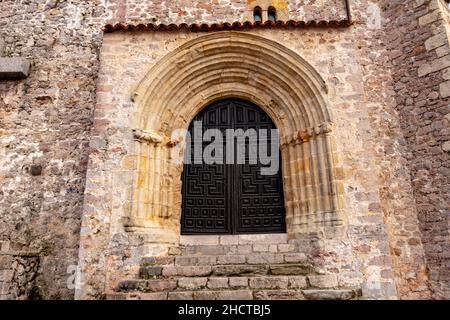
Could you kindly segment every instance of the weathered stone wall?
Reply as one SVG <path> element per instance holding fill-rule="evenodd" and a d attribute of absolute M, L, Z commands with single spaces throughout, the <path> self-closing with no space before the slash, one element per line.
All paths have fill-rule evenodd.
<path fill-rule="evenodd" d="M 39 287 L 37 286 L 35 281 L 39 267 L 39 253 L 33 252 L 27 252 L 15 251 L 10 247 L 10 243 L 8 241 L 0 242 L 0 300 L 34 300 L 41 299 Z"/>
<path fill-rule="evenodd" d="M 426 256 L 429 277 L 433 296 L 437 298 L 449 298 L 450 281 L 449 255 L 450 244 L 449 231 L 450 199 L 450 158 L 449 154 L 450 124 L 450 55 L 448 15 L 448 4 L 440 0 L 416 0 L 414 1 L 390 1 L 385 4 L 386 46 L 389 51 L 390 68 L 394 83 L 393 88 L 395 92 L 395 109 L 399 116 L 401 128 L 405 138 L 404 158 L 410 170 L 421 234 Z M 416 242 L 416 237 L 402 241 Z M 402 255 L 400 248 L 392 253 Z"/>
<path fill-rule="evenodd" d="M 352 29 L 296 30 L 275 29 L 270 31 L 256 30 L 250 33 L 275 41 L 283 38 L 283 45 L 297 53 L 312 65 L 324 78 L 329 89 L 329 108 L 335 127 L 332 134 L 335 138 L 337 163 L 344 197 L 343 218 L 346 222 L 344 235 L 327 238 L 321 232 L 312 237 L 297 237 L 301 250 L 326 274 L 337 274 L 342 284 L 362 285 L 364 298 L 398 298 L 393 272 L 388 232 L 381 207 L 380 188 L 384 183 L 381 178 L 376 156 L 372 151 L 381 147 L 378 139 L 372 132 L 363 84 L 364 75 L 358 59 L 358 47 L 353 44 L 354 35 Z M 137 153 L 132 132 L 134 124 L 133 119 L 141 110 L 140 106 L 132 101 L 133 93 L 138 82 L 146 76 L 147 71 L 166 55 L 187 42 L 201 38 L 203 34 L 188 32 L 144 32 L 118 32 L 105 35 L 101 56 L 101 66 L 98 84 L 98 100 L 95 114 L 91 157 L 86 191 L 88 195 L 84 219 L 80 257 L 83 285 L 80 289 L 78 297 L 91 298 L 103 290 L 112 291 L 120 279 L 133 276 L 139 266 L 140 256 L 163 253 L 165 248 L 143 241 L 139 246 L 135 230 L 126 233 L 121 220 L 129 215 L 132 192 L 134 159 Z M 191 116 L 189 109 L 179 115 L 189 121 Z M 232 38 L 246 37 L 236 32 Z M 105 252 L 99 259 L 94 252 Z M 379 100 L 373 108 L 381 108 Z M 175 211 L 176 203 L 169 209 Z M 105 219 L 103 224 L 99 224 L 100 219 Z M 183 110 L 184 104 L 176 108 Z M 154 224 L 165 222 L 158 220 Z M 107 230 L 113 230 L 110 236 Z M 123 259 L 125 251 L 127 259 Z"/>
<path fill-rule="evenodd" d="M 254 31 L 277 41 L 283 41 L 314 65 L 332 89 L 334 118 L 339 119 L 337 125 L 338 145 L 345 167 L 340 173 L 344 181 L 349 237 L 338 244 L 317 239 L 305 242 L 305 248 L 331 272 L 339 272 L 345 280 L 365 284 L 365 296 L 412 298 L 429 298 L 429 283 L 435 297 L 448 297 L 448 260 L 449 170 L 448 166 L 449 114 L 448 38 L 443 37 L 446 17 L 442 0 L 387 1 L 377 2 L 354 0 L 352 6 L 356 24 L 350 28 L 338 30 L 327 29 L 302 31 L 268 30 Z M 73 290 L 68 287 L 68 268 L 78 263 L 78 248 L 91 126 L 94 121 L 93 135 L 100 134 L 108 138 L 91 140 L 91 158 L 118 168 L 121 157 L 129 151 L 120 139 L 129 126 L 126 116 L 134 106 L 125 93 L 111 103 L 124 107 L 116 113 L 100 100 L 112 94 L 105 74 L 99 74 L 97 113 L 93 116 L 96 94 L 95 87 L 102 36 L 101 27 L 108 23 L 215 23 L 247 20 L 254 1 L 147 1 L 115 0 L 67 1 L 7 0 L 0 3 L 0 39 L 4 38 L 4 51 L 0 55 L 27 57 L 32 63 L 31 75 L 25 80 L 0 82 L 0 241 L 9 240 L 16 249 L 39 251 L 41 256 L 36 281 L 38 290 L 43 298 L 73 298 Z M 99 265 L 126 273 L 139 263 L 140 256 L 162 248 L 146 247 L 146 239 L 139 235 L 128 236 L 122 229 L 120 207 L 115 200 L 121 193 L 111 194 L 104 197 L 87 195 L 86 201 L 102 207 L 107 214 L 98 218 L 96 230 L 82 230 L 83 235 L 105 233 L 90 244 L 99 249 L 92 251 L 92 280 L 98 284 L 86 296 L 99 298 L 116 277 L 95 269 Z M 116 35 L 106 36 L 107 42 L 102 51 L 105 60 L 116 55 L 107 48 L 115 48 L 129 65 L 112 75 L 119 93 L 127 88 L 119 80 L 135 84 L 143 75 L 142 62 L 149 66 L 181 43 L 200 35 L 187 32 L 146 34 L 141 45 L 131 41 L 141 39 L 132 33 L 108 44 Z M 272 1 L 277 8 L 288 7 L 289 20 L 329 20 L 346 18 L 344 1 L 293 1 Z M 88 177 L 88 189 L 117 182 L 127 183 L 119 173 L 115 176 L 101 174 Z M 111 120 L 118 114 L 124 115 L 118 125 Z M 103 261 L 97 261 L 103 248 L 108 254 Z M 425 268 L 422 241 L 424 245 L 427 263 Z M 351 267 L 341 270 L 348 262 Z M 84 212 L 94 208 L 87 205 Z M 378 11 L 383 19 L 377 20 Z"/>
<path fill-rule="evenodd" d="M 101 22 L 98 18 L 105 12 L 99 1 L 16 1 L 9 0 L 0 2 L 0 35 L 5 41 L 4 56 L 25 56 L 32 64 L 30 77 L 20 81 L 0 81 L 0 241 L 7 240 L 17 249 L 38 251 L 42 253 L 37 283 L 44 298 L 73 298 L 73 292 L 66 286 L 68 266 L 77 264 L 78 243 L 85 174 L 87 162 L 89 135 L 95 98 L 95 80 L 97 72 L 97 54 L 101 39 Z"/>
<path fill-rule="evenodd" d="M 97 73 L 98 53 L 102 36 L 101 28 L 107 23 L 132 22 L 178 23 L 231 21 L 240 20 L 249 5 L 244 1 L 222 1 L 218 3 L 210 0 L 178 2 L 172 1 L 129 1 L 124 0 L 62 1 L 51 0 L 39 1 L 5 0 L 0 3 L 0 35 L 3 56 L 23 56 L 33 64 L 30 78 L 19 81 L 4 81 L 0 83 L 0 181 L 2 185 L 0 193 L 0 240 L 9 240 L 16 245 L 40 250 L 43 254 L 39 272 L 38 282 L 46 298 L 70 298 L 74 292 L 67 288 L 67 269 L 77 261 L 78 242 L 88 150 L 89 135 L 95 98 L 95 81 Z M 307 1 L 303 7 L 295 1 L 289 1 L 290 18 L 320 18 L 328 20 L 344 14 L 342 1 L 336 1 L 337 6 L 324 10 L 325 2 Z M 35 175 L 30 172 L 39 172 L 41 167 L 42 173 Z"/>

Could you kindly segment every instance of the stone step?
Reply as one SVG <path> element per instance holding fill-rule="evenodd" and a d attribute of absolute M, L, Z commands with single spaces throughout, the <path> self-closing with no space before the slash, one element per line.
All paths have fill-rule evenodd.
<path fill-rule="evenodd" d="M 314 269 L 310 264 L 289 263 L 291 264 L 284 263 L 282 264 L 239 264 L 203 266 L 194 266 L 196 265 L 186 266 L 167 265 L 161 266 L 144 266 L 140 268 L 139 275 L 139 279 L 169 278 L 180 277 L 197 277 L 220 276 L 241 276 L 264 275 L 308 275 L 316 273 Z"/>
<path fill-rule="evenodd" d="M 296 263 L 306 263 L 307 259 L 307 256 L 301 253 L 253 253 L 249 254 L 233 254 L 223 255 L 219 254 L 213 255 L 187 255 L 172 257 L 168 256 L 166 257 L 146 257 L 141 260 L 141 264 L 143 267 L 154 266 L 166 266 L 170 265 L 183 266 L 208 266 L 219 265 L 242 264 L 280 264 L 285 263 L 289 264 Z"/>
<path fill-rule="evenodd" d="M 265 242 L 267 243 L 245 244 L 214 245 L 203 244 L 205 245 L 190 245 L 174 247 L 169 250 L 169 254 L 174 256 L 181 255 L 219 255 L 238 254 L 267 253 L 294 253 L 299 251 L 299 246 L 295 243 L 275 243 Z"/>
<path fill-rule="evenodd" d="M 329 289 L 339 289 L 338 279 L 336 275 L 283 276 L 265 275 L 255 275 L 253 276 L 230 277 L 222 276 L 200 277 L 176 277 L 169 279 L 155 279 L 149 280 L 137 279 L 121 281 L 118 286 L 118 292 L 133 292 L 137 291 L 147 293 L 152 292 L 179 291 L 183 291 L 187 290 L 191 291 L 208 289 L 211 290 L 225 290 L 229 289 L 236 290 L 242 289 L 263 290 L 287 290 L 310 289 L 318 290 Z M 312 297 L 315 292 L 311 292 Z"/>
<path fill-rule="evenodd" d="M 106 299 L 109 300 L 351 300 L 358 299 L 361 295 L 360 290 L 347 289 L 329 290 L 331 289 L 323 290 L 254 290 L 247 289 L 243 290 L 211 290 L 163 292 L 157 292 L 143 293 L 139 292 L 127 293 L 115 293 L 107 294 Z"/>
<path fill-rule="evenodd" d="M 285 232 L 284 234 L 266 234 L 244 235 L 182 235 L 180 238 L 180 244 L 185 246 L 200 245 L 242 245 L 265 244 L 288 244 L 288 236 Z"/>
<path fill-rule="evenodd" d="M 137 291 L 147 293 L 151 292 L 178 291 L 192 291 L 208 289 L 209 290 L 223 290 L 230 289 L 234 290 L 243 289 L 256 289 L 260 290 L 265 289 L 273 290 L 294 289 L 304 289 L 310 286 L 305 276 L 255 276 L 253 277 L 199 277 L 195 278 L 187 277 L 180 277 L 172 279 L 144 280 L 126 280 L 119 283 L 118 287 L 118 291 L 123 292 L 135 292 Z"/>

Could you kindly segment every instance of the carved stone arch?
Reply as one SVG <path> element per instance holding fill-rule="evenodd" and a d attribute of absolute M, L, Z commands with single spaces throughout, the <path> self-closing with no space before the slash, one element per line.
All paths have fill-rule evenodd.
<path fill-rule="evenodd" d="M 334 164 L 337 160 L 332 139 L 332 121 L 327 104 L 327 85 L 318 72 L 305 60 L 293 51 L 274 41 L 250 33 L 232 31 L 209 34 L 188 42 L 169 54 L 152 67 L 136 88 L 133 98 L 139 109 L 133 120 L 138 154 L 131 213 L 127 223 L 128 227 L 164 228 L 178 234 L 181 211 L 181 179 L 182 165 L 174 163 L 171 159 L 172 149 L 180 143 L 170 138 L 173 130 L 188 128 L 190 122 L 201 109 L 217 100 L 232 97 L 252 101 L 269 114 L 279 129 L 283 156 L 283 164 L 287 227 L 290 235 L 320 232 L 327 228 L 342 225 L 343 217 L 339 212 L 342 207 L 342 196 L 338 194 L 338 185 Z"/>

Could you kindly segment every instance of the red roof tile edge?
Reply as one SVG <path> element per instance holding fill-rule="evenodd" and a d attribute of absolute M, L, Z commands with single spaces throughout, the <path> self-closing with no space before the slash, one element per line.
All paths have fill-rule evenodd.
<path fill-rule="evenodd" d="M 156 24 L 152 23 L 146 24 L 128 24 L 118 23 L 114 25 L 110 24 L 106 25 L 102 30 L 106 33 L 111 33 L 116 31 L 139 30 L 173 31 L 186 30 L 197 32 L 232 30 L 237 30 L 257 28 L 281 28 L 316 27 L 348 27 L 353 23 L 347 20 L 337 20 L 327 21 L 323 20 L 317 21 L 298 21 L 290 20 L 288 21 L 276 21 L 278 22 L 267 21 L 263 23 L 259 22 L 244 22 L 201 24 L 188 24 L 184 23 L 180 24 Z"/>

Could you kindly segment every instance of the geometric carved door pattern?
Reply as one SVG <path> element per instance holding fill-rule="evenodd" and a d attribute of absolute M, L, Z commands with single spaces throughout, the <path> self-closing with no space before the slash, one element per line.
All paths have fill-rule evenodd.
<path fill-rule="evenodd" d="M 207 129 L 217 129 L 221 131 L 224 144 L 226 140 L 226 129 L 255 129 L 260 140 L 259 129 L 267 129 L 268 155 L 271 155 L 270 140 L 271 129 L 276 129 L 274 123 L 264 111 L 252 103 L 238 99 L 226 99 L 214 103 L 203 110 L 196 116 L 189 128 L 191 139 L 187 141 L 186 150 L 191 149 L 191 162 L 184 165 L 182 194 L 183 194 L 182 209 L 181 233 L 185 235 L 206 234 L 246 234 L 269 233 L 282 233 L 286 231 L 284 199 L 281 168 L 281 154 L 279 150 L 273 151 L 278 153 L 279 168 L 274 175 L 261 175 L 262 164 L 258 156 L 256 164 L 250 164 L 249 157 L 256 154 L 255 150 L 249 150 L 249 138 L 245 140 L 246 159 L 245 164 L 226 164 L 225 160 L 222 164 L 205 164 L 204 159 L 200 159 L 200 163 L 194 161 L 196 157 L 193 143 L 195 133 L 199 139 Z M 202 130 L 194 131 L 194 121 L 201 124 Z M 212 142 L 207 140 L 201 148 L 202 154 L 204 149 Z M 226 160 L 226 147 L 219 156 Z M 234 149 L 235 156 L 238 151 Z"/>

